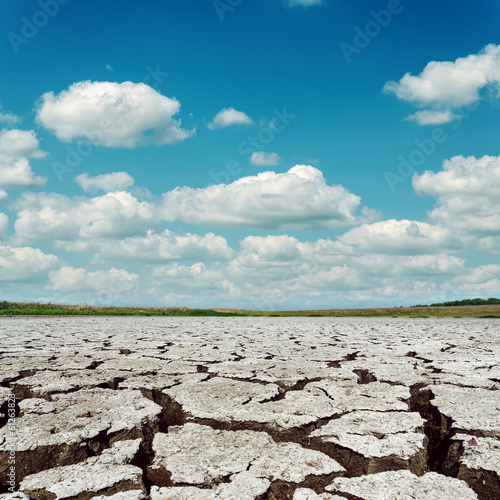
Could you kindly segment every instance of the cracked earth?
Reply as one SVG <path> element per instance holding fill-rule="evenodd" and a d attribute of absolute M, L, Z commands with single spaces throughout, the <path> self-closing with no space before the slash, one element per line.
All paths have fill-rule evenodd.
<path fill-rule="evenodd" d="M 292 318 L 1 318 L 0 323 L 0 499 L 167 500 L 279 500 L 372 500 L 407 499 L 438 500 L 499 499 L 500 491 L 500 320 L 490 319 Z M 15 493 L 11 493 L 9 470 L 15 457 Z"/>

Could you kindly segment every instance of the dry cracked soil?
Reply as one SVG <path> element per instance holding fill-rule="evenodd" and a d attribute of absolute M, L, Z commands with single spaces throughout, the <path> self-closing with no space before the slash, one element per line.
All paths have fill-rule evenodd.
<path fill-rule="evenodd" d="M 1 318 L 0 323 L 0 499 L 181 500 L 348 499 L 499 500 L 500 494 L 500 319 L 292 318 L 78 318 Z"/>

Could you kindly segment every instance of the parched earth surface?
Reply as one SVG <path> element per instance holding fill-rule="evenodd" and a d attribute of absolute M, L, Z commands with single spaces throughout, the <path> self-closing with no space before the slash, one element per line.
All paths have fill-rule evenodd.
<path fill-rule="evenodd" d="M 0 498 L 127 500 L 262 500 L 266 499 L 321 500 L 388 500 L 392 499 L 453 500 L 500 499 L 500 319 L 301 318 L 78 318 L 0 318 Z M 15 470 L 15 493 L 9 492 L 13 466 Z"/>

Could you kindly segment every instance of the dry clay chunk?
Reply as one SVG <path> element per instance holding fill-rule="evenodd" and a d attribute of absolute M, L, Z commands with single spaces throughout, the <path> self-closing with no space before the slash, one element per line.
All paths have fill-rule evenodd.
<path fill-rule="evenodd" d="M 472 469 L 483 469 L 495 472 L 500 476 L 500 441 L 492 438 L 482 438 L 459 434 L 453 438 L 461 440 L 464 448 L 464 453 L 461 458 L 461 462 L 468 467 Z"/>
<path fill-rule="evenodd" d="M 157 429 L 161 407 L 146 398 L 138 391 L 125 390 L 119 391 L 97 388 L 65 394 L 52 395 L 52 401 L 36 398 L 23 400 L 19 404 L 21 415 L 16 421 L 16 474 L 18 480 L 41 470 L 77 463 L 102 450 L 103 446 L 102 441 L 103 436 L 111 443 L 122 439 L 150 438 Z M 4 472 L 8 462 L 6 458 L 9 452 L 8 429 L 4 426 L 0 431 L 0 476 L 4 476 Z"/>
<path fill-rule="evenodd" d="M 336 478 L 331 485 L 324 488 L 332 493 L 349 494 L 363 500 L 386 500 L 390 499 L 407 500 L 477 500 L 478 498 L 475 492 L 469 488 L 465 482 L 458 479 L 447 477 L 434 472 L 430 472 L 419 477 L 406 470 L 385 472 L 354 478 Z"/>
<path fill-rule="evenodd" d="M 43 498 L 68 499 L 88 492 L 103 493 L 112 493 L 127 490 L 140 490 L 144 493 L 144 486 L 142 480 L 142 470 L 138 467 L 130 464 L 138 452 L 141 440 L 133 440 L 116 442 L 111 448 L 103 451 L 101 455 L 89 458 L 82 463 L 50 469 L 28 476 L 21 482 L 20 490 L 32 498 Z"/>
<path fill-rule="evenodd" d="M 261 478 L 273 481 L 278 480 L 299 483 L 310 475 L 321 475 L 335 472 L 341 473 L 345 471 L 336 461 L 320 452 L 303 448 L 295 443 L 276 443 L 267 433 L 250 431 L 227 431 L 215 430 L 210 427 L 191 423 L 181 426 L 169 428 L 168 434 L 157 433 L 153 442 L 154 460 L 148 471 L 148 476 L 152 482 L 159 486 L 172 486 L 171 483 L 209 486 L 222 479 L 244 471 L 248 471 L 248 478 Z"/>
<path fill-rule="evenodd" d="M 313 490 L 306 488 L 299 488 L 294 492 L 293 500 L 345 500 L 345 497 L 341 497 L 337 495 L 333 495 L 328 493 L 324 493 L 318 494 Z"/>
<path fill-rule="evenodd" d="M 182 406 L 183 410 L 194 418 L 206 418 L 216 420 L 220 422 L 241 422 L 252 421 L 269 425 L 274 428 L 290 428 L 308 424 L 316 421 L 321 418 L 332 416 L 338 412 L 332 400 L 321 390 L 308 384 L 304 389 L 287 392 L 284 399 L 276 401 L 268 401 L 280 393 L 280 389 L 276 384 L 270 383 L 265 385 L 217 377 L 198 383 L 186 382 L 163 392 Z"/>
<path fill-rule="evenodd" d="M 129 490 L 127 491 L 120 492 L 109 496 L 105 495 L 93 496 L 91 500 L 144 500 L 148 498 L 144 490 Z"/>
<path fill-rule="evenodd" d="M 406 460 L 424 450 L 424 444 L 425 436 L 422 430 L 424 421 L 418 413 L 390 412 L 356 411 L 329 422 L 319 429 L 311 433 L 311 437 L 320 437 L 323 441 L 333 443 L 353 450 L 368 458 L 375 458 L 393 455 Z"/>
<path fill-rule="evenodd" d="M 490 437 L 500 438 L 500 391 L 482 389 L 478 388 L 459 387 L 448 385 L 433 385 L 432 392 L 435 396 L 432 402 L 442 414 L 452 418 L 454 429 L 474 432 L 474 434 Z"/>
<path fill-rule="evenodd" d="M 241 500 L 253 500 L 267 492 L 270 485 L 270 481 L 265 479 L 254 477 L 247 471 L 231 476 L 231 481 L 228 483 L 222 483 L 216 486 L 212 489 L 205 489 L 194 487 L 174 487 L 160 488 L 153 486 L 151 490 L 151 500 L 232 500 L 236 499 Z"/>
<path fill-rule="evenodd" d="M 459 464 L 458 478 L 464 480 L 469 484 L 473 484 L 475 489 L 479 494 L 486 493 L 492 498 L 500 498 L 500 441 L 493 438 L 484 438 L 461 434 L 452 437 L 456 445 L 451 447 L 461 449 L 462 453 L 458 458 Z"/>
<path fill-rule="evenodd" d="M 140 391 L 125 390 L 119 391 L 98 388 L 69 393 L 52 395 L 52 402 L 36 398 L 24 400 L 19 403 L 21 414 L 16 423 L 17 429 L 17 451 L 33 450 L 38 446 L 79 443 L 87 439 L 91 439 L 101 432 L 106 430 L 108 435 L 136 428 L 140 428 L 143 421 L 147 421 L 151 427 L 157 423 L 161 410 L 160 406 L 143 397 Z"/>
<path fill-rule="evenodd" d="M 112 387 L 114 379 L 125 374 L 122 372 L 97 372 L 96 370 L 84 369 L 71 369 L 67 370 L 46 370 L 38 372 L 31 376 L 23 378 L 11 384 L 15 389 L 17 394 L 21 394 L 21 398 L 32 397 L 45 397 L 49 394 L 71 392 L 80 389 L 89 389 L 100 385 L 107 384 Z"/>

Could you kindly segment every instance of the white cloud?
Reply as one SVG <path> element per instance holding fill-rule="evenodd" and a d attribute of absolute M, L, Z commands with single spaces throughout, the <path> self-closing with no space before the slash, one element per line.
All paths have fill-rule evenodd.
<path fill-rule="evenodd" d="M 108 63 L 105 65 L 105 69 L 108 71 L 113 71 L 113 67 Z"/>
<path fill-rule="evenodd" d="M 176 233 L 166 230 L 159 234 L 149 231 L 145 237 L 131 237 L 118 242 L 104 242 L 99 244 L 99 251 L 97 255 L 99 259 L 128 259 L 137 262 L 155 262 L 190 259 L 195 260 L 202 258 L 207 259 L 226 260 L 231 258 L 234 253 L 223 237 L 208 233 L 203 236 L 187 233 Z"/>
<path fill-rule="evenodd" d="M 0 161 L 6 162 L 20 157 L 43 158 L 48 154 L 39 149 L 39 142 L 34 131 L 29 129 L 29 131 L 16 129 L 2 129 L 0 132 Z"/>
<path fill-rule="evenodd" d="M 426 171 L 421 175 L 415 173 L 413 185 L 418 195 L 436 196 L 437 200 L 436 207 L 428 214 L 432 219 L 445 227 L 473 234 L 482 234 L 487 235 L 500 234 L 500 157 L 485 156 L 481 158 L 457 156 L 443 162 L 443 170 L 437 173 Z"/>
<path fill-rule="evenodd" d="M 477 239 L 476 249 L 478 250 L 490 253 L 494 255 L 500 255 L 500 236 L 487 236 Z"/>
<path fill-rule="evenodd" d="M 241 251 L 238 256 L 238 260 L 245 263 L 245 265 L 254 267 L 256 264 L 261 265 L 263 262 L 266 266 L 272 263 L 286 265 L 291 261 L 301 257 L 302 253 L 298 247 L 300 243 L 296 238 L 285 235 L 269 235 L 264 237 L 252 236 L 245 237 L 240 243 Z"/>
<path fill-rule="evenodd" d="M 246 114 L 231 107 L 221 109 L 216 115 L 213 120 L 208 126 L 211 129 L 221 128 L 233 125 L 248 125 L 253 124 L 253 120 Z"/>
<path fill-rule="evenodd" d="M 274 152 L 269 153 L 261 151 L 257 151 L 252 154 L 251 159 L 251 164 L 257 166 L 275 166 L 279 164 L 280 158 L 278 154 Z"/>
<path fill-rule="evenodd" d="M 96 144 L 109 147 L 130 147 L 169 144 L 180 142 L 191 136 L 194 132 L 182 129 L 180 120 L 172 118 L 180 111 L 180 104 L 176 99 L 164 96 L 144 83 L 122 82 L 99 82 L 84 81 L 75 83 L 57 95 L 52 92 L 43 94 L 37 110 L 37 121 L 63 141 L 67 142 L 75 139 L 87 139 Z"/>
<path fill-rule="evenodd" d="M 434 255 L 411 255 L 407 256 L 401 255 L 375 254 L 369 253 L 352 258 L 350 266 L 358 270 L 362 275 L 366 283 L 371 282 L 371 287 L 381 282 L 389 283 L 393 286 L 401 289 L 403 286 L 402 282 L 397 282 L 400 278 L 406 276 L 412 279 L 433 276 L 438 276 L 444 278 L 461 274 L 465 271 L 465 261 L 458 257 L 442 253 L 437 253 Z"/>
<path fill-rule="evenodd" d="M 0 189 L 0 205 L 4 203 L 8 199 L 8 195 L 6 191 L 4 189 Z"/>
<path fill-rule="evenodd" d="M 38 280 L 44 279 L 51 270 L 46 291 L 54 293 L 47 300 L 151 305 L 186 305 L 192 307 L 232 306 L 259 309 L 356 307 L 361 303 L 374 306 L 427 303 L 466 296 L 497 295 L 500 290 L 500 266 L 494 264 L 467 269 L 464 259 L 444 253 L 437 249 L 435 254 L 407 255 L 375 253 L 332 240 L 300 241 L 290 235 L 248 236 L 240 242 L 240 247 L 235 253 L 230 249 L 223 238 L 212 235 L 183 235 L 167 232 L 158 235 L 150 234 L 144 238 L 130 238 L 115 256 L 109 255 L 110 259 L 125 258 L 129 260 L 126 267 L 92 271 L 69 265 L 54 270 L 58 262 L 55 256 L 38 272 Z M 18 259 L 10 265 L 10 269 L 21 270 L 17 275 L 10 274 L 8 279 L 31 280 L 32 261 L 20 267 Z M 170 261 L 150 268 L 151 263 L 159 262 L 163 259 Z M 187 256 L 192 258 L 190 263 L 177 262 Z M 133 260 L 134 251 L 139 258 Z M 133 273 L 127 266 L 134 266 Z M 220 244 L 217 250 L 217 237 Z"/>
<path fill-rule="evenodd" d="M 309 277 L 321 270 L 327 271 L 333 266 L 343 265 L 352 251 L 350 247 L 337 241 L 325 240 L 321 239 L 316 241 L 302 242 L 295 238 L 288 235 L 269 235 L 264 237 L 256 236 L 247 236 L 240 243 L 240 248 L 235 257 L 226 267 L 226 273 L 229 280 L 236 285 L 246 284 L 267 290 L 273 286 L 278 294 L 283 293 L 280 286 L 288 286 L 301 276 Z M 258 295 L 257 289 L 253 293 Z"/>
<path fill-rule="evenodd" d="M 153 205 L 147 202 L 139 202 L 131 193 L 120 191 L 93 198 L 78 197 L 73 199 L 54 193 L 26 193 L 17 200 L 15 205 L 18 210 L 18 217 L 15 223 L 16 235 L 23 240 L 65 240 L 107 238 L 121 238 L 144 233 L 146 229 L 158 225 L 159 221 Z"/>
<path fill-rule="evenodd" d="M 340 185 L 328 185 L 321 172 L 312 166 L 298 165 L 284 173 L 262 172 L 255 176 L 244 177 L 228 185 L 221 184 L 199 189 L 180 187 L 164 194 L 162 215 L 165 220 L 173 221 L 178 220 L 191 223 L 236 227 L 257 227 L 273 229 L 331 229 L 355 225 L 374 219 L 377 214 L 363 207 L 360 214 L 361 199 Z"/>
<path fill-rule="evenodd" d="M 46 179 L 39 176 L 35 175 L 31 169 L 29 162 L 26 158 L 20 158 L 15 160 L 12 164 L 4 164 L 0 163 L 0 186 L 7 188 L 20 188 L 41 187 L 46 183 Z"/>
<path fill-rule="evenodd" d="M 480 97 L 480 91 L 489 86 L 495 88 L 498 96 L 498 87 L 500 83 L 500 45 L 489 44 L 481 52 L 457 59 L 453 62 L 449 61 L 438 62 L 434 61 L 428 63 L 422 72 L 416 76 L 406 73 L 398 82 L 394 81 L 387 82 L 384 87 L 385 91 L 394 93 L 398 99 L 410 102 L 420 107 L 429 107 L 431 111 L 448 112 L 449 122 L 452 118 L 451 110 L 475 103 Z M 431 119 L 437 120 L 439 116 L 443 121 L 446 115 L 430 114 L 419 115 L 417 112 L 413 119 L 427 121 Z M 441 121 L 437 123 L 446 123 Z"/>
<path fill-rule="evenodd" d="M 467 273 L 463 260 L 446 254 L 413 256 L 397 256 L 372 254 L 339 257 L 337 263 L 328 264 L 315 261 L 312 257 L 300 256 L 295 259 L 288 257 L 285 263 L 280 255 L 274 262 L 270 261 L 266 264 L 261 260 L 262 268 L 246 268 L 241 259 L 235 260 L 227 269 L 227 281 L 231 290 L 230 296 L 219 295 L 225 304 L 233 300 L 247 308 L 272 310 L 281 309 L 307 309 L 349 307 L 359 307 L 360 302 L 367 306 L 411 304 L 421 301 L 422 295 L 427 301 L 444 290 L 451 279 Z M 308 242 L 311 246 L 315 246 L 317 242 Z"/>
<path fill-rule="evenodd" d="M 417 221 L 391 219 L 371 224 L 367 224 L 351 229 L 339 238 L 343 243 L 356 246 L 362 252 L 408 255 L 425 254 L 434 254 L 444 250 L 456 250 L 462 248 L 463 244 L 454 232 L 440 226 Z"/>
<path fill-rule="evenodd" d="M 125 172 L 114 172 L 110 173 L 91 177 L 88 173 L 84 173 L 77 176 L 75 180 L 85 192 L 100 190 L 107 192 L 127 189 L 134 184 L 134 178 Z"/>
<path fill-rule="evenodd" d="M 487 297 L 498 296 L 500 291 L 500 265 L 493 264 L 481 266 L 467 270 L 467 272 L 452 279 L 449 285 L 458 297 L 469 297 L 471 298 L 479 296 Z"/>
<path fill-rule="evenodd" d="M 476 268 L 470 269 L 469 272 L 454 279 L 453 283 L 460 285 L 472 285 L 483 284 L 489 282 L 493 279 L 498 280 L 500 277 L 500 265 L 494 264 L 490 265 L 480 266 Z"/>
<path fill-rule="evenodd" d="M 293 7 L 296 6 L 300 6 L 306 8 L 316 5 L 318 5 L 322 4 L 323 0 L 288 0 L 289 6 Z"/>
<path fill-rule="evenodd" d="M 288 235 L 260 237 L 250 235 L 240 242 L 241 247 L 234 258 L 225 268 L 225 275 L 232 288 L 231 300 L 237 298 L 249 307 L 275 309 L 281 306 L 305 308 L 323 308 L 342 307 L 350 304 L 354 306 L 361 301 L 377 306 L 381 304 L 398 305 L 412 296 L 410 304 L 421 301 L 420 293 L 425 289 L 424 297 L 428 302 L 431 289 L 434 294 L 443 292 L 450 280 L 470 273 L 463 259 L 444 253 L 439 247 L 434 254 L 420 255 L 402 255 L 375 253 L 354 248 L 340 241 L 322 240 L 302 242 Z M 417 285 L 419 281 L 426 284 Z"/>
<path fill-rule="evenodd" d="M 295 238 L 287 235 L 269 235 L 264 237 L 256 236 L 247 236 L 240 243 L 241 248 L 236 258 L 239 264 L 246 268 L 288 267 L 293 260 L 298 265 L 306 264 L 315 265 L 330 265 L 344 261 L 347 255 L 353 254 L 351 247 L 339 241 L 321 239 L 314 241 L 302 242 Z"/>
<path fill-rule="evenodd" d="M 34 174 L 29 163 L 29 158 L 42 158 L 48 154 L 39 149 L 39 142 L 33 130 L 5 129 L 0 130 L 0 188 L 39 187 L 45 185 L 46 179 Z"/>
<path fill-rule="evenodd" d="M 56 255 L 43 253 L 40 249 L 27 247 L 0 246 L 0 281 L 37 281 L 42 277 L 46 275 L 48 271 L 58 263 L 58 259 Z"/>
<path fill-rule="evenodd" d="M 6 233 L 9 221 L 7 215 L 3 213 L 0 213 L 0 238 L 4 237 Z"/>
<path fill-rule="evenodd" d="M 203 262 L 197 262 L 190 266 L 184 265 L 180 265 L 176 263 L 165 266 L 158 266 L 152 269 L 151 276 L 153 281 L 152 285 L 163 290 L 175 290 L 176 293 L 183 292 L 188 292 L 204 290 L 220 290 L 223 288 L 224 272 L 219 269 L 208 269 Z"/>
<path fill-rule="evenodd" d="M 410 121 L 416 121 L 420 125 L 436 125 L 448 123 L 459 117 L 460 116 L 449 110 L 442 111 L 428 110 L 422 110 L 415 113 L 405 118 L 405 120 Z"/>
<path fill-rule="evenodd" d="M 86 296 L 90 295 L 97 298 L 102 297 L 108 300 L 112 299 L 121 298 L 126 294 L 132 291 L 137 285 L 139 278 L 138 274 L 132 274 L 124 270 L 112 268 L 108 270 L 103 270 L 90 272 L 83 268 L 74 268 L 69 266 L 65 266 L 49 274 L 50 282 L 46 289 L 55 291 Z"/>
<path fill-rule="evenodd" d="M 16 124 L 20 122 L 21 121 L 20 117 L 17 116 L 11 113 L 5 113 L 2 111 L 2 107 L 0 104 L 0 123 L 2 123 L 8 126 L 11 126 Z"/>

